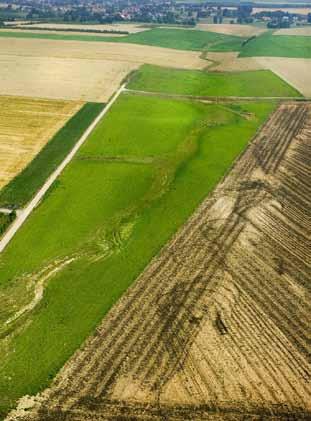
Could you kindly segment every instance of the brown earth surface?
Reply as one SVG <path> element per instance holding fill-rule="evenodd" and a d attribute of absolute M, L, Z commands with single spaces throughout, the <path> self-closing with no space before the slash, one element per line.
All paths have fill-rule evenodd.
<path fill-rule="evenodd" d="M 19 173 L 33 158 L 42 148 L 46 143 L 66 122 L 71 117 L 81 108 L 83 102 L 40 100 L 27 98 L 0 96 L 0 189 Z"/>
<path fill-rule="evenodd" d="M 78 100 L 106 102 L 118 88 L 123 80 L 130 71 L 137 69 L 140 65 L 145 63 L 187 69 L 201 69 L 207 66 L 207 62 L 200 57 L 200 52 L 183 51 L 164 48 L 130 44 L 93 42 L 63 41 L 32 39 L 0 38 L 0 94 L 35 97 L 70 99 Z"/>
<path fill-rule="evenodd" d="M 273 35 L 282 35 L 301 36 L 311 36 L 311 26 L 307 26 L 303 27 L 299 27 L 287 28 L 280 29 L 274 32 Z M 311 14 L 311 10 L 310 8 L 310 12 Z"/>
<path fill-rule="evenodd" d="M 95 333 L 63 368 L 50 389 L 35 398 L 23 398 L 17 412 L 11 414 L 10 420 L 38 421 L 137 420 L 311 420 L 310 298 L 311 252 L 310 242 L 311 214 L 311 103 L 283 103 L 275 112 L 237 162 L 229 174 L 210 197 L 206 199 L 186 224 L 151 263 L 98 327 Z"/>
<path fill-rule="evenodd" d="M 244 37 L 248 37 L 255 36 L 267 31 L 267 29 L 253 26 L 249 25 L 231 24 L 207 24 L 201 23 L 203 24 L 197 24 L 195 29 L 204 30 L 206 31 L 219 33 L 229 35 L 239 36 Z"/>
<path fill-rule="evenodd" d="M 311 98 L 311 59 L 295 58 L 285 58 L 263 57 L 257 57 L 256 60 L 257 63 L 264 68 L 272 70 L 276 74 L 299 91 L 306 97 Z M 310 42 L 311 44 L 311 37 Z"/>
<path fill-rule="evenodd" d="M 211 61 L 212 63 L 209 69 L 215 71 L 221 71 L 228 72 L 233 71 L 231 72 L 259 70 L 264 67 L 258 62 L 256 58 L 252 57 L 241 57 L 243 58 L 238 57 L 239 53 L 237 52 L 224 52 L 226 53 L 218 52 L 210 52 L 206 55 L 206 59 Z"/>

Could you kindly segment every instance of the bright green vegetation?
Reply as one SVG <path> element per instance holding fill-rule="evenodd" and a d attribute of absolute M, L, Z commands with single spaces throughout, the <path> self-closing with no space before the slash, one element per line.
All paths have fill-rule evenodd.
<path fill-rule="evenodd" d="M 0 237 L 6 230 L 13 221 L 14 220 L 16 216 L 15 212 L 13 212 L 9 214 L 0 213 Z"/>
<path fill-rule="evenodd" d="M 87 103 L 67 122 L 45 146 L 40 152 L 23 171 L 19 174 L 0 191 L 0 207 L 13 205 L 20 207 L 24 205 L 32 198 L 34 194 L 43 184 L 48 177 L 59 165 L 95 118 L 103 108 L 105 104 L 95 103 Z"/>
<path fill-rule="evenodd" d="M 129 83 L 128 88 L 137 90 L 175 94 L 201 96 L 240 96 L 253 97 L 257 96 L 264 97 L 284 97 L 301 96 L 301 94 L 272 72 L 267 70 L 251 71 L 239 72 L 235 73 L 231 72 L 226 73 L 171 69 L 167 68 L 149 65 L 142 65 L 139 70 L 134 73 Z"/>
<path fill-rule="evenodd" d="M 210 51 L 239 51 L 244 38 L 196 30 L 168 29 L 156 28 L 151 30 L 137 33 L 129 35 L 124 42 L 127 42 L 141 44 L 157 46 L 183 50 Z"/>
<path fill-rule="evenodd" d="M 21 395 L 34 393 L 48 385 L 57 372 L 87 336 L 91 334 L 102 318 L 153 257 L 192 213 L 197 206 L 217 184 L 260 125 L 275 107 L 273 103 L 248 103 L 236 105 L 217 105 L 124 94 L 97 128 L 39 206 L 18 233 L 0 258 L 0 413 L 5 414 Z M 37 303 L 33 302 L 35 284 L 45 286 L 43 299 Z M 32 301 L 35 307 L 14 320 L 14 314 Z M 12 322 L 5 323 L 10 317 Z"/>
<path fill-rule="evenodd" d="M 254 38 L 245 44 L 241 50 L 240 55 L 242 57 L 264 56 L 296 58 L 311 58 L 311 38 L 308 36 L 297 36 L 279 35 L 275 35 L 270 31 Z"/>
<path fill-rule="evenodd" d="M 156 28 L 122 37 L 115 37 L 92 35 L 62 34 L 44 33 L 28 32 L 8 31 L 0 30 L 0 37 L 29 38 L 45 39 L 64 40 L 89 41 L 104 42 L 115 42 L 141 44 L 164 47 L 183 50 L 208 51 L 240 51 L 241 45 L 245 38 L 195 30 Z"/>

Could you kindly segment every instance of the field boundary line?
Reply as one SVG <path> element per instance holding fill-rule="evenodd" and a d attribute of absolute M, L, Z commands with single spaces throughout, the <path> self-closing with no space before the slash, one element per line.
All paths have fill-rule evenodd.
<path fill-rule="evenodd" d="M 101 112 L 93 121 L 76 143 L 72 149 L 52 174 L 48 178 L 32 199 L 26 206 L 25 208 L 19 211 L 16 219 L 5 233 L 0 242 L 0 252 L 1 254 L 33 211 L 39 204 L 49 189 L 65 168 L 71 161 L 80 148 L 98 124 L 110 109 L 113 104 L 124 90 L 125 86 L 123 83 L 110 100 L 106 106 Z"/>
<path fill-rule="evenodd" d="M 161 92 L 157 92 L 125 88 L 124 91 L 129 93 L 147 96 L 154 96 L 170 98 L 196 100 L 200 101 L 221 102 L 244 101 L 270 101 L 268 100 L 279 101 L 308 102 L 311 98 L 305 97 L 296 97 L 274 96 L 269 97 L 261 96 L 255 97 L 249 96 L 242 97 L 238 96 L 201 96 L 182 94 L 178 94 Z"/>

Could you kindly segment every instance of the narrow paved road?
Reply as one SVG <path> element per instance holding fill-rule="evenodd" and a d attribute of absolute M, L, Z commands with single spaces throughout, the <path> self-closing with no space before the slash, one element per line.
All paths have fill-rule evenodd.
<path fill-rule="evenodd" d="M 40 189 L 26 207 L 19 212 L 17 217 L 13 223 L 10 227 L 6 232 L 3 237 L 0 241 L 0 254 L 5 249 L 16 233 L 24 223 L 32 212 L 40 202 L 44 196 L 51 186 L 63 171 L 73 158 L 79 149 L 83 144 L 86 140 L 90 134 L 106 114 L 119 96 L 125 89 L 125 85 L 122 85 L 109 102 L 103 110 L 96 118 L 87 129 L 71 151 L 62 162 L 59 166 L 49 177 Z"/>

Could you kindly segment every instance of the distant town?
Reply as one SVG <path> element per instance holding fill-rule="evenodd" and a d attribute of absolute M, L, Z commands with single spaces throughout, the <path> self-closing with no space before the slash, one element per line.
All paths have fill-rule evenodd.
<path fill-rule="evenodd" d="M 202 2 L 186 2 L 146 0 L 121 0 L 117 1 L 75 0 L 14 0 L 0 4 L 0 25 L 4 26 L 20 20 L 39 21 L 50 21 L 71 23 L 91 23 L 140 22 L 154 24 L 164 24 L 194 26 L 200 21 L 217 24 L 226 23 L 234 24 L 257 23 L 272 28 L 286 28 L 296 26 L 311 25 L 311 7 L 308 11 L 308 5 L 291 5 L 269 4 L 269 7 L 265 7 L 261 4 L 254 3 Z"/>

